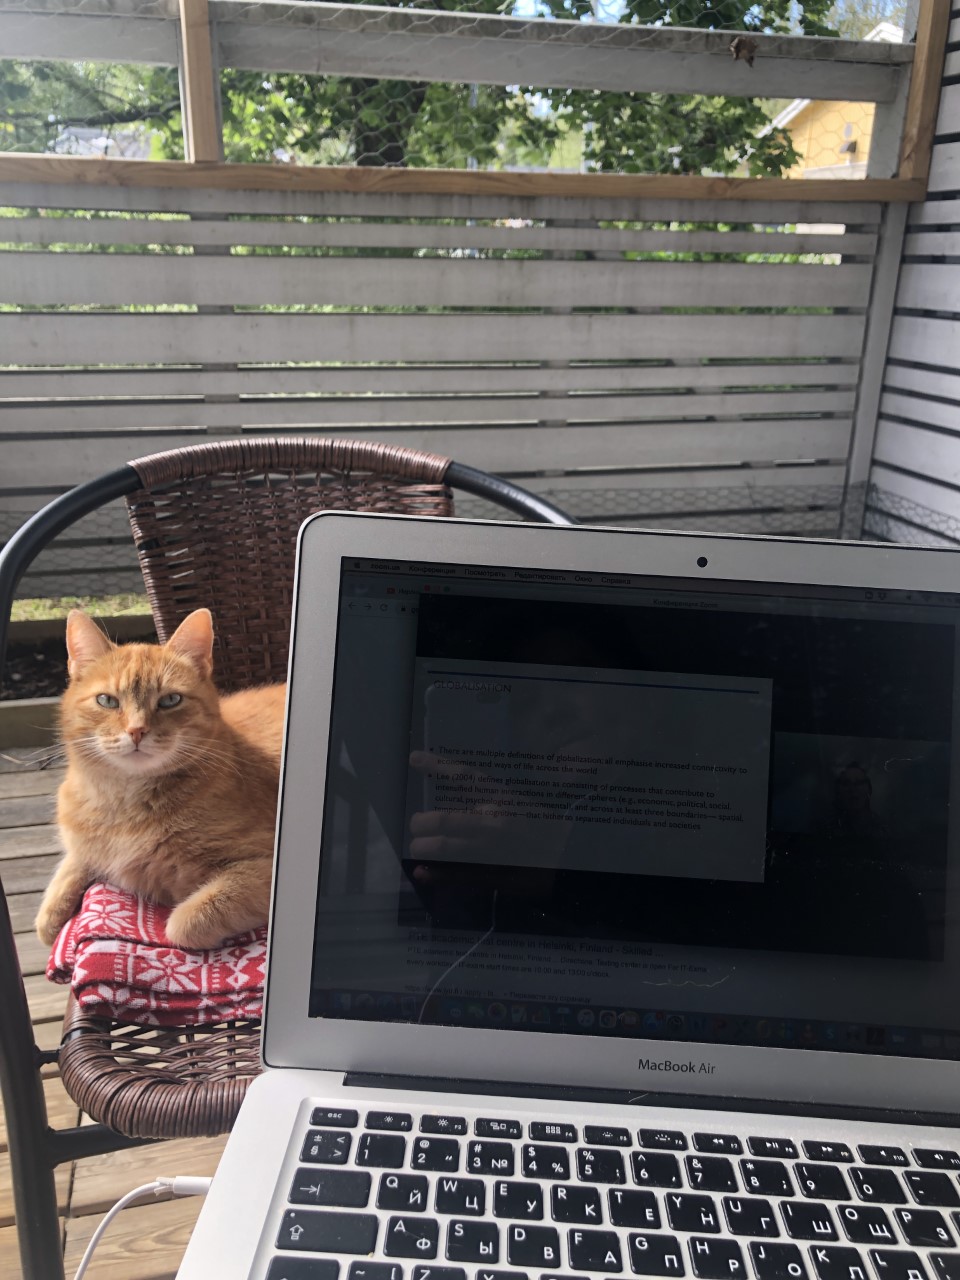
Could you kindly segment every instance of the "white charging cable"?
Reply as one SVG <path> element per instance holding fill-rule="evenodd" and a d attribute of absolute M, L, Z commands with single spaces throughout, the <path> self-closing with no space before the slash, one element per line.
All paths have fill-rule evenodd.
<path fill-rule="evenodd" d="M 169 1191 L 176 1197 L 205 1195 L 209 1189 L 212 1179 L 208 1177 L 177 1176 L 172 1178 L 161 1177 L 152 1182 L 136 1188 L 129 1192 L 110 1208 L 98 1225 L 91 1238 L 75 1273 L 74 1280 L 83 1280 L 92 1257 L 107 1227 L 118 1213 L 136 1201 L 150 1195 L 159 1195 Z"/>

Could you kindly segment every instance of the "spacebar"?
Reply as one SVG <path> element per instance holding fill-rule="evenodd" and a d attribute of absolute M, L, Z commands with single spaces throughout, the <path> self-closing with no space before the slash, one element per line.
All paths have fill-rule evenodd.
<path fill-rule="evenodd" d="M 284 1215 L 276 1243 L 278 1248 L 327 1253 L 369 1254 L 374 1251 L 379 1220 L 373 1215 L 303 1210 L 287 1210 Z"/>

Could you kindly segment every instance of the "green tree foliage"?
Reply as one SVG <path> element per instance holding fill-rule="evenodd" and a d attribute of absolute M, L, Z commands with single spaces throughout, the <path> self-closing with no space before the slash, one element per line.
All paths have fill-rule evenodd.
<path fill-rule="evenodd" d="M 182 144 L 174 141 L 180 137 L 181 112 L 177 71 L 173 68 L 70 62 L 29 63 L 10 60 L 0 62 L 0 151 L 51 151 L 67 129 L 99 129 L 107 136 L 116 136 L 124 127 L 141 124 L 165 137 L 165 154 L 182 156 Z"/>
<path fill-rule="evenodd" d="M 400 166 L 486 167 L 568 165 L 568 157 L 581 151 L 589 171 L 780 174 L 798 158 L 783 130 L 762 131 L 770 119 L 759 100 L 688 95 L 610 93 L 539 86 L 471 86 L 347 77 L 244 72 L 228 69 L 221 72 L 225 157 L 233 161 L 288 159 L 300 162 Z M 82 64 L 27 64 L 0 62 L 0 149 L 49 150 L 69 128 L 140 124 L 153 139 L 154 155 L 182 156 L 175 70 Z M 830 35 L 835 0 L 624 0 L 619 22 L 717 29 Z M 540 16 L 594 21 L 596 0 L 537 0 Z M 503 13 L 503 0 L 430 0 L 431 8 Z"/>

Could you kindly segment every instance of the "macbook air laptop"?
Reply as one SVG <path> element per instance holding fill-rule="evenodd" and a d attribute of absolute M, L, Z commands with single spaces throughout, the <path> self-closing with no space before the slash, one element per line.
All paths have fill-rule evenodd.
<path fill-rule="evenodd" d="M 300 536 L 261 1076 L 250 1089 L 179 1273 L 181 1280 L 537 1280 L 608 1275 L 767 1280 L 960 1280 L 960 699 L 960 562 L 954 552 L 860 544 L 325 514 L 307 521 Z"/>

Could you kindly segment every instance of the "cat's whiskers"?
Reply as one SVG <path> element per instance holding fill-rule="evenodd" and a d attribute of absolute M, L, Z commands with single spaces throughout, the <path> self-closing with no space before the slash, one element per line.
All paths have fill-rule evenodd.
<path fill-rule="evenodd" d="M 216 748 L 204 743 L 195 741 L 189 742 L 178 743 L 177 752 L 178 759 L 184 759 L 194 763 L 202 761 L 224 777 L 230 771 L 239 777 L 243 776 L 242 770 L 238 767 L 232 753 Z"/>

